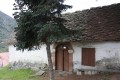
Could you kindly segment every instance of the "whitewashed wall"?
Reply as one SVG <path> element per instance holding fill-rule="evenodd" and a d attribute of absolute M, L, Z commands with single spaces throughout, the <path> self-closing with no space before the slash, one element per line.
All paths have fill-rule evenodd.
<path fill-rule="evenodd" d="M 30 62 L 28 61 L 33 62 L 39 62 L 40 64 L 40 62 L 44 63 L 48 63 L 47 60 L 46 46 L 44 45 L 41 46 L 40 50 L 36 50 L 32 51 L 25 50 L 24 52 L 16 50 L 16 48 L 14 46 L 10 45 L 9 48 L 9 62 L 20 61 L 26 61 Z"/>
<path fill-rule="evenodd" d="M 116 57 L 120 58 L 120 42 L 104 42 L 96 43 L 98 42 L 94 43 L 85 43 L 75 42 L 70 43 L 72 44 L 74 52 L 73 53 L 73 68 L 74 70 L 84 68 L 96 68 L 94 67 L 85 66 L 81 65 L 81 53 L 82 55 L 81 51 L 82 53 L 81 49 L 84 48 L 95 48 L 95 51 L 96 61 L 100 60 L 104 58 L 109 58 L 114 56 L 118 56 Z M 24 52 L 20 51 L 17 51 L 15 47 L 11 45 L 9 47 L 9 62 L 19 61 L 20 60 L 24 61 L 37 62 L 41 62 L 48 63 L 47 60 L 46 46 L 44 45 L 41 46 L 40 50 L 30 51 L 25 50 Z M 53 46 L 52 44 L 51 48 L 51 50 Z"/>
<path fill-rule="evenodd" d="M 72 43 L 74 51 L 73 56 L 73 64 L 74 70 L 84 68 L 96 68 L 94 67 L 85 66 L 81 65 L 81 53 L 82 55 L 81 50 L 83 48 L 95 48 L 95 51 L 96 61 L 99 60 L 103 59 L 104 58 L 109 58 L 114 56 L 118 56 L 116 57 L 120 58 L 120 42 L 104 42 L 96 43 L 98 42 L 94 43 L 82 43 L 76 42 L 78 43 L 74 42 L 75 43 Z"/>

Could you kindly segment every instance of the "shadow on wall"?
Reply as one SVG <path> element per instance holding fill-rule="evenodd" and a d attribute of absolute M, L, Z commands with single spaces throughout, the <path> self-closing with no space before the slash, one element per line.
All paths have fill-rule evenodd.
<path fill-rule="evenodd" d="M 2 52 L 4 53 L 0 53 L 0 67 L 3 67 L 8 65 L 9 63 L 9 59 L 8 52 Z"/>

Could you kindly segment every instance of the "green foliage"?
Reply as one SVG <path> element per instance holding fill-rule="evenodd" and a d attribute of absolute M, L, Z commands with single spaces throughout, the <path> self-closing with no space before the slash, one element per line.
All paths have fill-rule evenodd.
<path fill-rule="evenodd" d="M 18 23 L 18 26 L 15 31 L 16 31 L 16 38 L 17 42 L 16 46 L 20 49 L 24 50 L 25 49 L 29 49 L 29 50 L 33 49 L 33 46 L 36 49 L 38 49 L 40 44 L 50 42 L 48 43 L 52 43 L 58 41 L 64 41 L 62 40 L 66 38 L 66 39 L 70 36 L 71 32 L 71 30 L 67 29 L 63 24 L 64 21 L 66 21 L 65 19 L 61 18 L 61 12 L 65 11 L 66 9 L 71 8 L 71 6 L 63 4 L 64 0 L 36 0 L 38 1 L 30 0 L 16 0 L 16 3 L 13 5 L 15 6 L 14 10 L 20 10 L 20 12 L 16 12 L 14 15 L 15 18 Z"/>

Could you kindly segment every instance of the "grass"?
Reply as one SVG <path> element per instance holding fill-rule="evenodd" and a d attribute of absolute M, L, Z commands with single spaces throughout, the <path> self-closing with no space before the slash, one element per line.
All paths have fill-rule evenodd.
<path fill-rule="evenodd" d="M 42 77 L 36 77 L 38 76 L 34 77 L 36 76 L 32 77 L 30 76 L 35 74 L 29 69 L 25 69 L 11 70 L 7 68 L 9 67 L 4 67 L 6 68 L 0 68 L 0 80 L 42 80 Z"/>

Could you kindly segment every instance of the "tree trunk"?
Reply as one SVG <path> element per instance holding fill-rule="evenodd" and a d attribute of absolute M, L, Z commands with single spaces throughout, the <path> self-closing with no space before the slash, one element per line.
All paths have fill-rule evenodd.
<path fill-rule="evenodd" d="M 46 47 L 48 60 L 48 64 L 49 74 L 49 80 L 54 80 L 54 76 L 53 67 L 51 56 L 50 43 L 48 43 L 50 42 L 46 43 Z"/>

